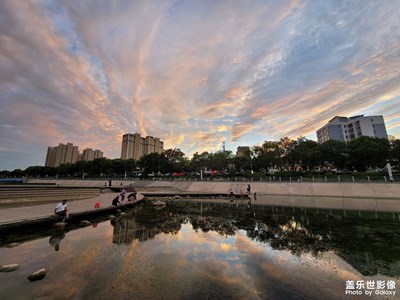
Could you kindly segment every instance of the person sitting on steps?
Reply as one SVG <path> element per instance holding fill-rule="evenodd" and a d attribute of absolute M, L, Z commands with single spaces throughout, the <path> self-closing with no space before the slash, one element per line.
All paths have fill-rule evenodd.
<path fill-rule="evenodd" d="M 69 218 L 67 206 L 67 201 L 65 198 L 61 203 L 57 204 L 57 205 L 54 210 L 54 215 L 60 216 L 64 216 L 64 221 L 67 218 Z"/>

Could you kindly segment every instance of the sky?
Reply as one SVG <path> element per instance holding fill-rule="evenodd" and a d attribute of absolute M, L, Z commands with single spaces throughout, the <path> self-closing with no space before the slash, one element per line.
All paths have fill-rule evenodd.
<path fill-rule="evenodd" d="M 285 136 L 295 139 L 301 136 L 316 140 L 316 131 L 335 116 L 370 115 L 383 115 L 389 135 L 400 138 L 400 1 L 352 1 L 314 0 L 310 1 L 168 0 L 78 0 L 2 0 L 0 4 L 0 170 L 11 170 L 36 165 L 44 165 L 48 146 L 71 142 L 82 151 L 86 148 L 101 149 L 108 158 L 120 158 L 123 133 L 137 133 L 159 137 L 164 141 L 164 149 L 180 148 L 189 158 L 196 152 L 221 150 L 222 142 L 226 142 L 226 149 L 235 152 L 237 147 L 260 145 L 266 140 L 278 140 Z"/>

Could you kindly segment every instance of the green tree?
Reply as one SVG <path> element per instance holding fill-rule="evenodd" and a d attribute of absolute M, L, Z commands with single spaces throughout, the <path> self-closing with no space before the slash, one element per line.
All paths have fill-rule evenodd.
<path fill-rule="evenodd" d="M 127 160 L 117 159 L 113 159 L 111 162 L 111 169 L 114 174 L 120 176 L 124 176 L 124 175 L 129 173 L 134 170 L 135 166 L 135 162 L 133 159 Z"/>
<path fill-rule="evenodd" d="M 111 176 L 113 171 L 112 168 L 112 162 L 110 159 L 104 158 L 99 158 L 92 161 L 88 162 L 88 171 L 89 175 L 94 177 L 98 176 L 102 176 L 106 175 L 107 176 Z"/>
<path fill-rule="evenodd" d="M 238 172 L 244 171 L 245 172 L 250 171 L 253 167 L 253 169 L 258 170 L 257 165 L 254 166 L 253 163 L 253 159 L 248 155 L 239 155 L 241 156 L 236 156 L 231 159 L 231 162 L 233 162 L 229 165 L 234 165 L 235 169 L 235 173 Z M 234 175 L 232 170 L 232 173 L 231 171 L 230 175 Z"/>
<path fill-rule="evenodd" d="M 278 168 L 282 170 L 290 165 L 295 163 L 291 155 L 296 142 L 292 140 L 287 137 L 283 137 L 278 141 L 265 141 L 262 146 L 257 146 L 253 147 L 254 158 L 253 161 L 253 167 L 256 169 L 263 169 L 268 170 L 271 168 Z"/>
<path fill-rule="evenodd" d="M 399 165 L 400 163 L 400 140 L 398 139 L 391 138 L 389 139 L 390 145 L 390 155 L 391 163 L 395 165 Z"/>
<path fill-rule="evenodd" d="M 389 153 L 390 147 L 389 140 L 385 138 L 377 138 L 366 136 L 362 136 L 353 140 L 348 143 L 349 157 L 352 165 L 355 169 L 360 171 L 364 171 L 370 167 L 375 168 L 379 167 L 383 167 L 386 163 L 386 161 L 389 157 Z"/>
<path fill-rule="evenodd" d="M 28 176 L 38 177 L 37 176 L 43 177 L 47 175 L 45 172 L 45 167 L 41 166 L 30 166 L 22 173 L 24 173 Z"/>
<path fill-rule="evenodd" d="M 340 169 L 344 168 L 349 162 L 349 156 L 347 147 L 346 143 L 342 141 L 332 140 L 328 140 L 320 145 L 321 158 L 324 164 L 328 164 L 337 168 Z"/>
<path fill-rule="evenodd" d="M 163 174 L 167 172 L 173 167 L 172 163 L 168 160 L 164 154 L 154 153 L 150 153 L 152 154 L 145 155 L 139 160 L 139 164 L 144 170 L 145 174 L 155 173 L 156 174 L 161 173 Z"/>
<path fill-rule="evenodd" d="M 16 169 L 14 170 L 10 173 L 11 177 L 20 177 L 24 176 L 24 171 L 20 169 Z"/>
<path fill-rule="evenodd" d="M 292 153 L 294 148 L 298 145 L 299 140 L 303 139 L 300 137 L 297 141 L 290 139 L 287 137 L 282 137 L 277 144 L 278 145 L 279 153 L 280 159 L 279 157 L 279 162 L 278 164 L 281 170 L 286 167 L 286 168 L 291 165 L 294 166 L 295 162 L 291 157 L 291 153 Z"/>
<path fill-rule="evenodd" d="M 210 155 L 210 168 L 214 170 L 217 170 L 223 172 L 229 168 L 227 167 L 231 164 L 232 160 L 232 152 L 230 151 L 218 151 Z"/>
<path fill-rule="evenodd" d="M 281 157 L 283 153 L 279 146 L 279 141 L 266 141 L 260 146 L 256 146 L 252 149 L 255 156 L 252 162 L 254 169 L 259 170 L 263 169 L 267 171 L 271 168 L 281 166 Z"/>
<path fill-rule="evenodd" d="M 179 149 L 175 148 L 173 149 L 169 149 L 164 152 L 165 157 L 167 158 L 170 163 L 172 167 L 172 171 L 180 171 L 178 172 L 186 171 L 190 168 L 189 164 L 189 160 L 185 157 L 185 153 L 184 153 Z"/>
<path fill-rule="evenodd" d="M 73 163 L 72 169 L 74 173 L 75 176 L 83 176 L 83 174 L 87 174 L 88 168 L 88 161 L 79 161 L 74 164 Z"/>
<path fill-rule="evenodd" d="M 198 172 L 201 170 L 206 170 L 204 169 L 210 166 L 210 154 L 207 152 L 202 152 L 200 155 L 197 151 L 196 153 L 194 153 L 192 158 L 190 161 L 190 168 L 192 172 Z"/>
<path fill-rule="evenodd" d="M 297 142 L 292 149 L 289 156 L 292 158 L 295 163 L 300 165 L 303 170 L 311 170 L 316 166 L 320 165 L 321 159 L 321 154 L 319 150 L 319 144 L 315 141 L 307 139 L 303 137 L 299 137 Z"/>

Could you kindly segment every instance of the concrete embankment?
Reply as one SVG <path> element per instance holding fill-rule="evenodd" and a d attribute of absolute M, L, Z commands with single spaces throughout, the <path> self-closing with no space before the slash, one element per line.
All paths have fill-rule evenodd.
<path fill-rule="evenodd" d="M 231 188 L 235 194 L 246 193 L 247 184 L 251 184 L 251 193 L 257 195 L 257 204 L 323 208 L 362 210 L 385 211 L 400 211 L 400 184 L 392 183 L 344 183 L 340 182 L 334 183 L 292 182 L 265 182 L 239 181 L 235 182 L 213 181 L 126 181 L 118 181 L 114 180 L 112 183 L 113 187 L 131 186 L 145 194 L 149 192 L 163 192 L 171 194 L 185 194 L 190 193 L 194 197 L 198 194 L 216 196 L 219 194 L 227 194 Z M 49 182 L 64 186 L 105 187 L 106 181 L 84 180 L 39 180 L 35 179 L 28 181 L 34 183 Z"/>
<path fill-rule="evenodd" d="M 324 183 L 302 182 L 261 182 L 243 181 L 237 182 L 211 181 L 143 181 L 123 181 L 112 181 L 112 188 L 121 188 L 124 186 L 131 186 L 142 191 L 149 191 L 154 190 L 159 191 L 163 189 L 166 191 L 172 190 L 186 192 L 217 193 L 227 193 L 229 189 L 233 189 L 237 193 L 245 193 L 247 185 L 251 184 L 251 191 L 261 195 L 317 196 L 326 197 L 376 198 L 395 199 L 400 200 L 400 184 L 390 183 Z M 53 183 L 62 187 L 88 187 L 105 188 L 105 181 L 95 180 L 46 180 L 32 179 L 27 182 L 38 183 Z"/>

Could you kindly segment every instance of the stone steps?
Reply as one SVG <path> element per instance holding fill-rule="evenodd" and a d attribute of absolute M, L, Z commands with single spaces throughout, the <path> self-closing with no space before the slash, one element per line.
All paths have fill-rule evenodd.
<path fill-rule="evenodd" d="M 72 201 L 79 200 L 92 199 L 93 197 L 84 196 L 78 197 L 76 196 L 74 197 L 51 198 L 32 198 L 30 199 L 24 198 L 8 200 L 0 200 L 0 208 L 18 207 L 25 206 L 33 206 L 43 204 L 53 203 L 56 204 L 60 202 L 65 199 L 71 202 Z"/>
<path fill-rule="evenodd" d="M 99 192 L 99 189 L 57 189 L 49 188 L 51 189 L 18 190 L 20 189 L 8 190 L 0 190 L 0 208 L 10 207 L 24 205 L 35 205 L 47 203 L 59 202 L 64 199 L 72 201 L 75 200 L 89 199 L 98 196 Z"/>
<path fill-rule="evenodd" d="M 1 191 L 0 194 L 0 200 L 3 199 L 27 198 L 48 197 L 72 196 L 90 195 L 92 196 L 98 194 L 99 190 L 97 189 L 92 189 L 90 190 L 62 190 L 56 191 L 52 190 L 28 191 Z"/>

